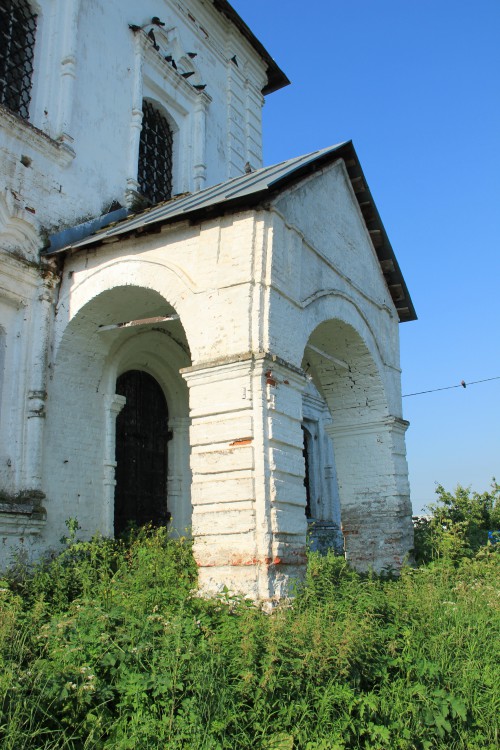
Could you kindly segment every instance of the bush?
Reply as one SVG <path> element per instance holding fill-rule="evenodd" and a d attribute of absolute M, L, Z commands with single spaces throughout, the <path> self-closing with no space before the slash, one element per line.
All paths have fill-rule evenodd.
<path fill-rule="evenodd" d="M 38 566 L 30 575 L 3 582 L 0 592 L 0 745 L 3 750 L 123 750 L 127 749 L 268 750 L 488 750 L 498 747 L 499 696 L 496 658 L 500 628 L 498 590 L 500 555 L 494 552 L 456 561 L 443 559 L 418 569 L 405 569 L 398 581 L 355 573 L 340 557 L 311 554 L 306 580 L 293 602 L 284 602 L 269 616 L 246 600 L 227 594 L 207 600 L 195 594 L 196 570 L 188 540 L 170 540 L 164 530 L 143 530 L 125 543 L 99 538 L 80 543 L 73 533 L 61 555 Z"/>
<path fill-rule="evenodd" d="M 430 516 L 419 519 L 415 526 L 415 555 L 418 562 L 425 562 L 444 557 L 456 561 L 464 557 L 472 557 L 480 548 L 488 543 L 488 532 L 500 529 L 500 485 L 493 479 L 490 492 L 479 493 L 458 485 L 454 493 L 446 491 L 440 484 L 436 490 L 438 501 L 429 505 Z"/>

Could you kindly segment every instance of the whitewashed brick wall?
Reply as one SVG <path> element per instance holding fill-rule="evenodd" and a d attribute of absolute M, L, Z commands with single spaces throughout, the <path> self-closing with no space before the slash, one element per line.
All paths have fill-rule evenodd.
<path fill-rule="evenodd" d="M 159 381 L 167 399 L 174 436 L 169 448 L 168 488 L 173 530 L 181 534 L 192 525 L 201 586 L 212 592 L 224 585 L 265 600 L 286 594 L 289 580 L 304 570 L 306 531 L 302 422 L 308 375 L 328 407 L 332 422 L 323 424 L 333 444 L 331 461 L 332 497 L 337 496 L 348 556 L 359 568 L 398 566 L 412 542 L 400 388 L 398 318 L 341 160 L 274 198 L 266 209 L 247 210 L 193 225 L 181 222 L 158 233 L 68 255 L 58 287 L 58 268 L 38 263 L 43 233 L 105 212 L 113 201 L 129 204 L 134 196 L 142 98 L 159 96 L 175 124 L 174 192 L 192 191 L 242 173 L 248 160 L 253 167 L 261 166 L 261 115 L 265 66 L 249 45 L 209 4 L 194 0 L 189 9 L 170 0 L 152 0 L 145 17 L 132 0 L 88 3 L 40 0 L 31 125 L 0 108 L 0 151 L 5 187 L 0 199 L 0 249 L 3 265 L 0 293 L 0 353 L 4 363 L 0 417 L 0 481 L 11 497 L 28 490 L 43 503 L 48 519 L 38 507 L 29 527 L 24 510 L 1 525 L 4 551 L 29 535 L 26 547 L 37 551 L 57 544 L 67 517 L 77 517 L 85 534 L 113 532 L 115 418 L 123 403 L 115 394 L 116 378 L 128 369 L 144 369 Z M 155 14 L 166 21 L 176 50 L 197 52 L 196 73 L 208 86 L 200 96 L 165 61 L 156 58 L 147 39 L 130 31 L 127 23 L 145 24 Z M 99 326 L 174 313 L 181 319 L 163 324 L 102 332 Z M 325 520 L 339 521 L 332 504 Z"/>

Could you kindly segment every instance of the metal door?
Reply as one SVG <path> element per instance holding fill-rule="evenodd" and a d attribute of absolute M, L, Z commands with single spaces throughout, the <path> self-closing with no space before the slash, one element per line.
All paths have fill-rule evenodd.
<path fill-rule="evenodd" d="M 116 393 L 126 397 L 126 403 L 116 421 L 116 478 L 114 520 L 114 528 L 115 536 L 120 535 L 130 524 L 141 526 L 150 523 L 157 526 L 166 524 L 170 517 L 167 508 L 167 475 L 168 411 L 166 399 L 158 382 L 150 375 L 144 371 L 132 370 L 124 373 L 117 379 Z"/>

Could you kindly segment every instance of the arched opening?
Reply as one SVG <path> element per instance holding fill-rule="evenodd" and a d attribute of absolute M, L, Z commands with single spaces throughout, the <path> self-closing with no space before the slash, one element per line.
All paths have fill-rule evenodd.
<path fill-rule="evenodd" d="M 334 516 L 334 504 L 338 497 L 338 489 L 329 480 L 330 458 L 327 454 L 330 441 L 324 432 L 324 420 L 323 415 L 317 415 L 317 419 L 304 416 L 302 425 L 303 439 L 303 453 L 305 466 L 304 483 L 306 494 L 306 506 L 305 513 L 308 521 L 332 521 Z M 307 410 L 307 405 L 303 402 L 303 410 Z"/>
<path fill-rule="evenodd" d="M 331 452 L 330 466 L 320 473 L 323 481 L 329 473 L 335 490 L 332 495 L 333 503 L 324 503 L 324 515 L 318 518 L 331 522 L 332 542 L 336 536 L 334 526 L 339 520 L 342 526 L 346 555 L 358 568 L 365 569 L 371 566 L 380 569 L 385 565 L 400 564 L 400 553 L 393 551 L 404 547 L 400 542 L 406 532 L 406 509 L 408 502 L 404 457 L 404 423 L 398 416 L 390 415 L 386 393 L 387 376 L 375 345 L 343 320 L 331 319 L 323 322 L 313 330 L 306 345 L 302 364 L 319 407 L 322 403 L 328 410 L 329 418 L 320 423 L 320 430 L 326 434 Z M 315 516 L 311 537 L 322 528 Z M 306 390 L 303 400 L 304 410 L 309 397 Z M 311 474 L 311 456 L 307 471 Z"/>
<path fill-rule="evenodd" d="M 53 449 L 44 453 L 44 490 L 50 499 L 51 526 L 47 530 L 47 544 L 56 544 L 64 529 L 64 519 L 76 516 L 84 534 L 91 535 L 97 531 L 109 537 L 123 529 L 130 520 L 138 524 L 147 522 L 166 523 L 170 513 L 169 530 L 173 533 L 184 533 L 191 524 L 191 477 L 189 465 L 189 412 L 188 389 L 179 370 L 192 364 L 185 330 L 175 310 L 161 294 L 149 288 L 128 284 L 109 289 L 93 297 L 76 312 L 69 323 L 64 325 L 64 307 L 59 310 L 59 323 L 62 333 L 53 364 L 47 404 L 46 436 Z M 140 414 L 154 416 L 158 424 L 152 426 L 153 440 L 158 446 L 152 472 L 160 489 L 151 494 L 157 498 L 143 509 L 126 506 L 123 511 L 124 523 L 115 525 L 116 481 L 120 497 L 123 480 L 119 474 L 130 460 L 120 458 L 121 449 L 116 447 L 117 423 L 124 409 L 130 410 L 135 391 Z M 140 370 L 140 380 L 152 383 L 150 396 L 127 382 L 124 374 Z M 171 437 L 168 441 L 168 463 L 165 454 L 165 440 Z M 142 505 L 145 497 L 136 493 Z M 124 431 L 118 426 L 118 437 Z M 134 325 L 121 325 L 131 321 Z"/>
<path fill-rule="evenodd" d="M 342 552 L 343 542 L 340 527 L 340 509 L 339 494 L 333 444 L 328 432 L 332 422 L 328 404 L 309 378 L 302 396 L 302 428 L 304 468 L 305 514 L 307 521 L 309 542 L 312 549 L 325 551 L 330 547 Z"/>
<path fill-rule="evenodd" d="M 114 514 L 114 532 L 116 537 L 131 525 L 142 526 L 150 523 L 156 526 L 166 525 L 170 518 L 167 500 L 168 446 L 169 435 L 167 402 L 159 384 L 149 373 L 139 370 L 129 370 L 118 377 L 116 385 L 116 393 L 126 398 L 125 405 L 116 419 L 116 480 Z"/>

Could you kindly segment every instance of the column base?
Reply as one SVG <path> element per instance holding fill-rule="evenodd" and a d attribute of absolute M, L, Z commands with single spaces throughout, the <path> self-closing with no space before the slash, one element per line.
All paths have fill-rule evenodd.
<path fill-rule="evenodd" d="M 230 596 L 237 595 L 272 606 L 284 598 L 288 598 L 295 595 L 297 587 L 305 576 L 306 564 L 287 564 L 279 562 L 272 563 L 256 563 L 252 564 L 205 567 L 199 567 L 198 583 L 200 594 L 208 596 L 219 596 L 226 593 Z"/>

